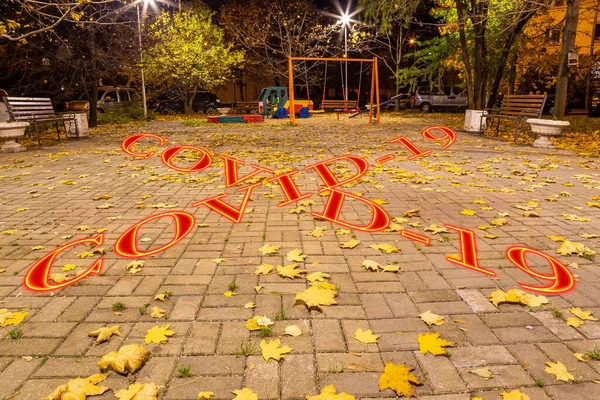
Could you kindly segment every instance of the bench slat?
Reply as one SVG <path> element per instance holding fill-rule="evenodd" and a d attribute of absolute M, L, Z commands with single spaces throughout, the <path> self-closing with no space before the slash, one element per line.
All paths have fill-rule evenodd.
<path fill-rule="evenodd" d="M 10 110 L 14 112 L 25 112 L 31 110 L 44 110 L 52 112 L 54 112 L 53 108 L 52 107 L 42 106 L 33 106 L 29 107 L 9 107 Z"/>

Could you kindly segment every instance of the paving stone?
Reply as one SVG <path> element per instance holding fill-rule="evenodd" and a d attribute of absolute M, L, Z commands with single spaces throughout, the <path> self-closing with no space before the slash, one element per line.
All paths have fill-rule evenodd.
<path fill-rule="evenodd" d="M 484 367 L 488 365 L 501 364 L 514 364 L 518 361 L 502 346 L 471 346 L 469 347 L 458 347 L 451 350 L 452 354 L 451 360 L 454 365 L 458 367 Z"/>
<path fill-rule="evenodd" d="M 280 398 L 279 389 L 279 364 L 274 360 L 266 361 L 260 356 L 251 356 L 247 358 L 247 367 L 245 380 L 244 384 L 248 387 L 253 388 L 254 392 L 258 394 L 259 398 L 264 399 L 275 399 Z"/>

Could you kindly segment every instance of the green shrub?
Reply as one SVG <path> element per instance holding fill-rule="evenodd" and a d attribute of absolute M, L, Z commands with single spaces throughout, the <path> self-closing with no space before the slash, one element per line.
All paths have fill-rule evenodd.
<path fill-rule="evenodd" d="M 134 122 L 144 120 L 143 107 L 141 103 L 135 102 L 128 106 L 120 109 L 107 111 L 107 112 L 98 114 L 98 122 L 101 124 L 114 124 Z M 150 109 L 148 111 L 146 120 L 154 120 L 154 114 Z"/>

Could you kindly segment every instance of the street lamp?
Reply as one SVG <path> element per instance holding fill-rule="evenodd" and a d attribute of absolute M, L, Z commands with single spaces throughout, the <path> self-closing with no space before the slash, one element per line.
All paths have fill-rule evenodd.
<path fill-rule="evenodd" d="M 348 50 L 347 41 L 347 28 L 349 27 L 351 19 L 349 14 L 346 12 L 340 16 L 340 21 L 343 26 L 344 30 L 344 58 L 346 59 L 345 64 L 345 70 L 343 88 L 344 86 L 344 99 L 346 103 L 348 100 L 348 64 L 347 60 L 348 54 L 347 55 Z"/>
<path fill-rule="evenodd" d="M 413 65 L 415 64 L 416 58 L 416 39 L 412 38 L 409 40 L 409 44 L 413 46 L 414 51 L 413 52 Z"/>
<path fill-rule="evenodd" d="M 141 69 L 142 89 L 142 95 L 143 107 L 144 119 L 148 118 L 147 117 L 147 105 L 145 83 L 145 79 L 143 59 L 142 35 L 141 26 L 141 20 L 139 3 L 142 2 L 144 3 L 144 13 L 146 10 L 149 3 L 154 9 L 155 7 L 154 0 L 138 0 L 135 5 L 137 13 L 138 29 L 139 49 Z"/>

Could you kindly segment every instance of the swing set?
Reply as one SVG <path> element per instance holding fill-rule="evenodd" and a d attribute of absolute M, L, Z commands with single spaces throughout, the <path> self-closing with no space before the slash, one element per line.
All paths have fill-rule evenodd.
<path fill-rule="evenodd" d="M 376 56 L 371 59 L 345 58 L 325 58 L 293 57 L 288 57 L 289 85 L 289 97 L 290 109 L 295 109 L 293 63 L 295 61 L 325 61 L 325 73 L 323 95 L 321 106 L 321 112 L 327 109 L 340 109 L 344 112 L 351 112 L 355 115 L 360 114 L 359 103 L 361 92 L 363 63 L 372 63 L 372 69 L 369 112 L 369 122 L 374 122 L 380 123 L 380 105 L 379 92 L 378 65 Z M 326 99 L 327 83 L 327 62 L 342 62 L 360 62 L 360 70 L 358 94 L 356 100 L 347 100 L 348 83 L 342 77 L 342 88 L 343 100 L 330 100 Z M 294 111 L 289 114 L 293 127 L 297 125 Z M 375 117 L 373 114 L 375 109 Z"/>

